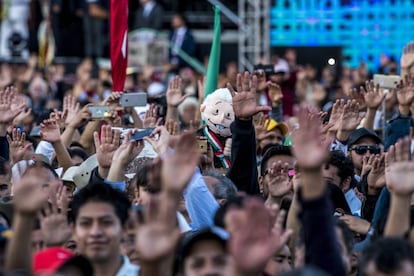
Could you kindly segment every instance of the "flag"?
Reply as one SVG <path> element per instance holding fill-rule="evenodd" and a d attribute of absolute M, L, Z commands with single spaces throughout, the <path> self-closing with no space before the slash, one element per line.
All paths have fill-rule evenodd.
<path fill-rule="evenodd" d="M 211 47 L 208 65 L 207 71 L 206 82 L 204 97 L 205 97 L 215 91 L 217 88 L 219 73 L 220 58 L 221 46 L 221 33 L 220 14 L 220 10 L 218 6 L 215 6 L 214 29 L 212 46 Z"/>
<path fill-rule="evenodd" d="M 52 29 L 50 17 L 50 6 L 48 1 L 44 1 L 42 4 L 42 13 L 44 20 L 40 24 L 38 30 L 39 55 L 38 64 L 40 68 L 48 67 L 52 62 L 54 58 L 55 54 L 55 42 Z"/>
<path fill-rule="evenodd" d="M 127 63 L 127 54 L 128 46 L 127 48 L 128 38 L 128 0 L 111 0 L 110 5 L 110 48 L 111 66 L 111 70 L 113 85 L 113 91 L 123 91 L 126 77 Z"/>

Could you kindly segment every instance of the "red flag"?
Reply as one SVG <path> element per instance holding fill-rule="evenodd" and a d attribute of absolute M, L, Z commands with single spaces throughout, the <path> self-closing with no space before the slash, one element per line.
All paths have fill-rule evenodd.
<path fill-rule="evenodd" d="M 110 44 L 111 66 L 113 86 L 113 91 L 123 91 L 126 77 L 128 41 L 127 37 L 128 33 L 128 0 L 111 0 L 110 11 Z"/>

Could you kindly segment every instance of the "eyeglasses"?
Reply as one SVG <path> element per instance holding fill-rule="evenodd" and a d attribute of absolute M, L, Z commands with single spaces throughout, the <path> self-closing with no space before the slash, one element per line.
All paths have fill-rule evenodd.
<path fill-rule="evenodd" d="M 372 154 L 378 154 L 381 152 L 381 148 L 377 145 L 361 145 L 353 147 L 349 150 L 354 151 L 359 155 L 363 155 L 368 151 Z"/>
<path fill-rule="evenodd" d="M 295 174 L 295 170 L 293 168 L 289 168 L 288 170 L 288 174 L 289 178 L 293 178 L 293 177 Z M 271 169 L 268 169 L 264 172 L 263 177 L 264 177 L 269 174 L 269 170 Z"/>

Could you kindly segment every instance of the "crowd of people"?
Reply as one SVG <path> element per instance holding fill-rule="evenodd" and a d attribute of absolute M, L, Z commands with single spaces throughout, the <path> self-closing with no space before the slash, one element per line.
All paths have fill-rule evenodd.
<path fill-rule="evenodd" d="M 30 56 L 27 63 L 2 62 L 0 66 L 0 265 L 3 275 L 220 275 L 243 276 L 270 275 L 414 275 L 414 236 L 412 215 L 414 187 L 414 132 L 412 128 L 414 109 L 414 43 L 409 43 L 402 51 L 400 64 L 383 55 L 378 73 L 398 76 L 402 79 L 394 89 L 385 88 L 373 82 L 373 77 L 364 62 L 357 68 L 342 68 L 341 73 L 329 65 L 319 74 L 313 66 L 296 64 L 297 52 L 289 48 L 284 55 L 265 62 L 253 72 L 238 72 L 237 62 L 229 63 L 219 77 L 216 92 L 205 91 L 207 80 L 172 53 L 171 63 L 165 68 L 146 67 L 140 72 L 128 72 L 124 91 L 112 91 L 111 69 L 95 63 L 94 59 L 86 58 L 74 68 L 58 63 L 39 69 L 37 55 Z M 149 103 L 144 107 L 124 107 L 120 102 L 122 95 L 131 92 L 145 92 Z M 178 49 L 188 42 L 185 20 L 178 16 L 173 21 L 176 30 L 171 37 Z M 152 12 L 161 13 L 154 1 L 140 1 L 144 4 L 137 12 L 147 16 Z M 93 107 L 103 107 L 108 110 L 99 118 L 92 111 Z M 52 11 L 59 12 L 59 1 L 52 1 Z M 145 137 L 138 138 L 142 130 L 147 131 Z M 130 24 L 149 24 L 149 20 Z"/>

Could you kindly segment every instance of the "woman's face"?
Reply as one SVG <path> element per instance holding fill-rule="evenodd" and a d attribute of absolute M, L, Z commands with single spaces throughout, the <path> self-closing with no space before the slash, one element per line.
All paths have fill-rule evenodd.
<path fill-rule="evenodd" d="M 193 105 L 188 105 L 184 107 L 182 116 L 182 120 L 185 124 L 189 124 L 191 120 L 194 120 L 196 116 L 197 107 Z"/>

